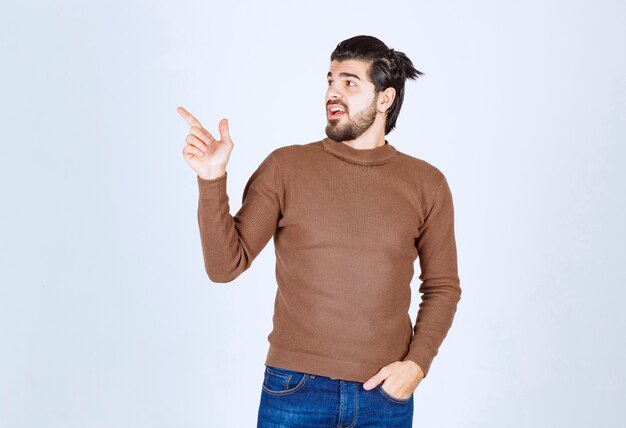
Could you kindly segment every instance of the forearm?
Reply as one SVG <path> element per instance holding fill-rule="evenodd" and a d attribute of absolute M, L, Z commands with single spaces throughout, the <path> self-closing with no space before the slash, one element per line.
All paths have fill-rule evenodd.
<path fill-rule="evenodd" d="M 414 334 L 408 353 L 404 359 L 413 361 L 420 366 L 426 375 L 430 368 L 432 362 L 436 355 L 452 324 L 461 296 L 460 284 L 457 276 L 445 284 L 434 285 L 430 283 L 423 283 L 419 290 L 424 293 L 422 299 L 414 327 Z"/>
<path fill-rule="evenodd" d="M 226 173 L 214 178 L 204 179 L 198 176 L 199 193 L 198 208 L 198 222 L 205 269 L 212 282 L 226 283 L 233 280 L 249 267 L 249 261 L 241 245 L 235 222 L 230 212 L 229 198 L 226 191 L 227 177 Z"/>
<path fill-rule="evenodd" d="M 209 179 L 197 178 L 199 188 L 198 219 L 204 262 L 207 274 L 212 281 L 223 283 L 232 281 L 251 266 L 253 261 L 276 231 L 281 212 L 278 194 L 278 165 L 274 156 L 270 153 L 251 176 L 244 189 L 241 208 L 233 217 L 230 213 L 229 198 L 227 192 L 227 173 Z"/>

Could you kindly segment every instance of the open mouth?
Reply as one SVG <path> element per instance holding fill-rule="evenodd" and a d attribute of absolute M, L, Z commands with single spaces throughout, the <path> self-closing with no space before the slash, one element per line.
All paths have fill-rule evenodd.
<path fill-rule="evenodd" d="M 331 105 L 327 110 L 327 114 L 329 119 L 336 119 L 344 115 L 345 113 L 343 107 L 335 105 Z"/>

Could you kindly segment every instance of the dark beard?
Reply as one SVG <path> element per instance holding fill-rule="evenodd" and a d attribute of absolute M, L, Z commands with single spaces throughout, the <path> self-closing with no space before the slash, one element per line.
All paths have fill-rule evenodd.
<path fill-rule="evenodd" d="M 374 122 L 376 117 L 376 96 L 371 105 L 361 112 L 352 120 L 348 119 L 348 123 L 342 125 L 338 125 L 339 119 L 329 120 L 325 130 L 327 136 L 334 141 L 340 142 L 354 140 L 368 130 Z"/>

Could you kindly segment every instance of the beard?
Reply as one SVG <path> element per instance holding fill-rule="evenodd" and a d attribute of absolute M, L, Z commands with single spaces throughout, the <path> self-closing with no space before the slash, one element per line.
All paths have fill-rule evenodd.
<path fill-rule="evenodd" d="M 375 96 L 373 102 L 366 108 L 360 112 L 352 120 L 347 113 L 344 115 L 347 123 L 341 124 L 340 123 L 343 118 L 328 120 L 328 123 L 325 129 L 326 135 L 331 139 L 338 142 L 349 141 L 357 138 L 369 129 L 374 122 L 377 114 L 376 105 L 376 98 Z"/>

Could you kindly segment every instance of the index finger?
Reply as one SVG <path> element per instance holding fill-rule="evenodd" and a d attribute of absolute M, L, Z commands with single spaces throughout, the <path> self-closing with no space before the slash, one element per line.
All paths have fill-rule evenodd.
<path fill-rule="evenodd" d="M 201 124 L 194 116 L 181 106 L 177 107 L 177 112 L 192 126 L 196 126 L 200 128 L 204 128 Z"/>

